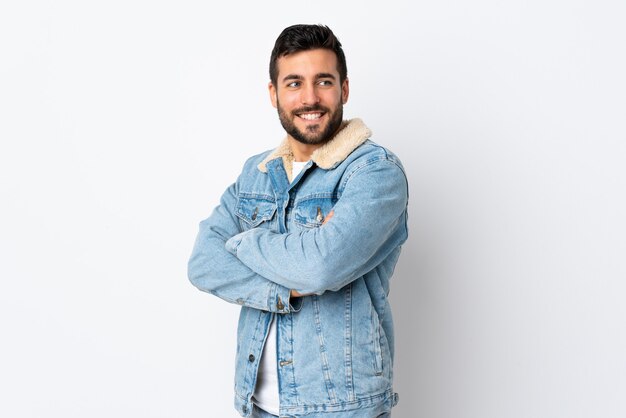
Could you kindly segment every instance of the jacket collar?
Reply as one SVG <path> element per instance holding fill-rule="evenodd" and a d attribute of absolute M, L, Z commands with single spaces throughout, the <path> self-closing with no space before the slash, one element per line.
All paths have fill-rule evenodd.
<path fill-rule="evenodd" d="M 325 169 L 330 169 L 335 167 L 340 163 L 353 151 L 371 136 L 371 132 L 361 119 L 356 118 L 344 121 L 338 133 L 328 142 L 313 152 L 311 159 L 318 167 Z M 286 172 L 290 174 L 294 157 L 286 137 L 282 143 L 263 160 L 257 167 L 262 172 L 267 172 L 267 163 L 272 160 L 281 157 Z"/>

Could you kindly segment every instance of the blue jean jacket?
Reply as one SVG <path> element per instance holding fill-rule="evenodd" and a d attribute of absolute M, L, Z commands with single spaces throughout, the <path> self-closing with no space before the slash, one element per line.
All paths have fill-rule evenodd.
<path fill-rule="evenodd" d="M 290 178 L 293 158 L 286 140 L 275 150 L 249 158 L 236 182 L 228 188 L 210 216 L 202 222 L 188 266 L 189 280 L 199 289 L 241 306 L 237 339 L 235 390 L 235 407 L 243 417 L 250 415 L 259 362 L 272 317 L 277 320 L 277 352 L 281 417 L 375 417 L 390 410 L 398 401 L 392 387 L 394 340 L 392 316 L 388 300 L 389 282 L 407 234 L 408 185 L 402 165 L 394 154 L 369 140 L 371 133 L 360 119 L 348 120 L 333 139 L 314 152 L 310 161 L 295 180 Z M 309 296 L 290 298 L 290 288 Z M 332 209 L 333 217 L 324 223 Z"/>

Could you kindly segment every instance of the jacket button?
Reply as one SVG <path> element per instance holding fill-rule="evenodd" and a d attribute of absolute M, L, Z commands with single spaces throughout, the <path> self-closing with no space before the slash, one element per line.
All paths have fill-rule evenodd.
<path fill-rule="evenodd" d="M 255 360 L 255 356 L 252 354 L 250 354 L 248 358 L 249 362 L 254 362 Z"/>
<path fill-rule="evenodd" d="M 247 406 L 244 405 L 242 408 L 242 412 L 245 414 L 247 414 L 248 410 Z"/>
<path fill-rule="evenodd" d="M 318 222 L 322 222 L 324 219 L 323 213 L 322 212 L 321 207 L 317 207 L 317 212 L 316 221 Z"/>
<path fill-rule="evenodd" d="M 283 310 L 284 308 L 284 304 L 283 304 L 281 299 L 279 298 L 277 305 L 276 305 L 278 310 Z"/>

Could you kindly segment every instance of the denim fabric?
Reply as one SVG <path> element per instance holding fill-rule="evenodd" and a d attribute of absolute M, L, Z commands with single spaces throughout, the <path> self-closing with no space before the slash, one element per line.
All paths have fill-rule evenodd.
<path fill-rule="evenodd" d="M 241 306 L 237 338 L 235 389 L 235 406 L 242 416 L 249 416 L 254 408 L 251 399 L 264 343 L 272 316 L 277 320 L 277 350 L 281 417 L 376 417 L 391 410 L 398 400 L 392 388 L 394 339 L 392 315 L 388 300 L 389 282 L 407 234 L 408 185 L 402 165 L 394 154 L 366 138 L 352 138 L 344 135 L 332 140 L 317 161 L 315 156 L 292 183 L 288 177 L 288 157 L 265 153 L 249 158 L 236 182 L 226 190 L 218 207 L 202 222 L 189 263 L 189 279 L 199 289 Z M 291 299 L 290 288 L 309 296 Z M 340 141 L 358 145 L 347 151 Z M 324 220 L 332 209 L 335 215 L 324 225 Z"/>
<path fill-rule="evenodd" d="M 274 415 L 271 414 L 255 406 L 254 406 L 252 414 L 249 416 L 252 418 L 279 418 L 278 416 Z M 383 413 L 374 418 L 391 418 L 391 413 Z"/>

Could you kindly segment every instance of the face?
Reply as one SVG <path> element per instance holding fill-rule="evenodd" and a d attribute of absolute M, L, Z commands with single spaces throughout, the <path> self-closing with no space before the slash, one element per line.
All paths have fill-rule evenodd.
<path fill-rule="evenodd" d="M 278 75 L 276 85 L 270 83 L 269 88 L 273 106 L 277 108 L 281 124 L 291 138 L 301 143 L 309 145 L 322 145 L 331 139 L 341 126 L 343 115 L 343 106 L 347 101 L 349 92 L 348 79 L 340 82 L 337 67 L 337 59 L 333 51 L 325 49 L 316 49 L 294 53 L 280 58 L 277 62 Z"/>

